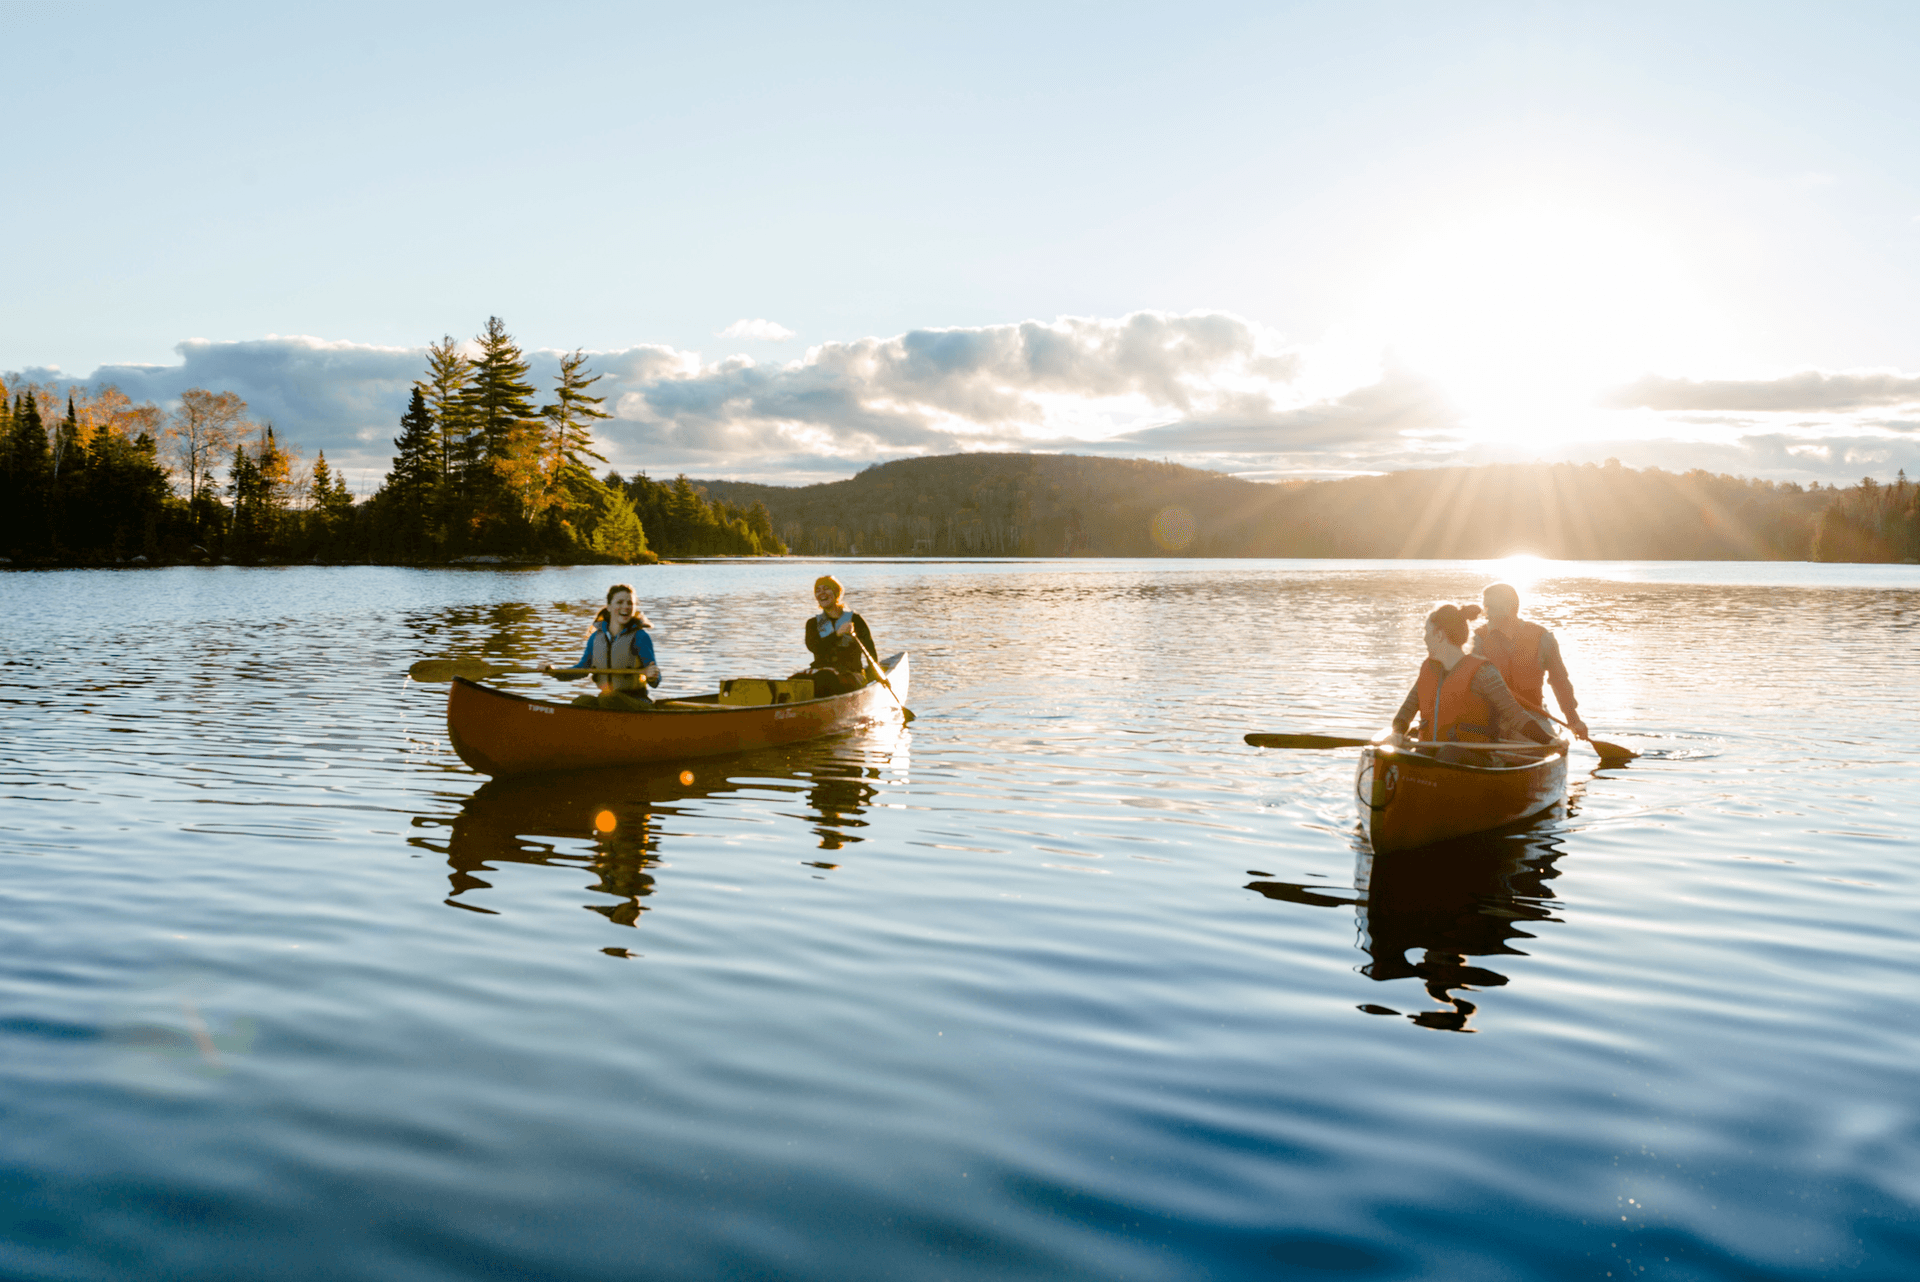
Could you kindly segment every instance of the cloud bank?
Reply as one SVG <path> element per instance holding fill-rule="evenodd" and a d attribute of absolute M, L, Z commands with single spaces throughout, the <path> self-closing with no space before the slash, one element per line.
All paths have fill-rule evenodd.
<path fill-rule="evenodd" d="M 1665 411 L 1800 412 L 1831 412 L 1907 404 L 1920 404 L 1920 378 L 1887 371 L 1832 373 L 1810 370 L 1770 380 L 1724 381 L 1698 381 L 1649 375 L 1610 392 L 1599 399 L 1602 408 L 1621 409 L 1644 408 Z"/>
<path fill-rule="evenodd" d="M 1887 371 L 1809 372 L 1771 380 L 1707 381 L 1649 375 L 1606 394 L 1599 423 L 1570 440 L 1545 425 L 1537 438 L 1499 446 L 1478 442 L 1467 418 L 1437 383 L 1388 360 L 1339 368 L 1323 354 L 1232 313 L 1139 313 L 916 331 L 817 345 L 792 361 L 768 362 L 737 356 L 714 360 L 663 345 L 589 354 L 612 418 L 599 427 L 603 451 L 619 470 L 801 483 L 842 477 L 878 459 L 988 449 L 1162 457 L 1254 477 L 1335 475 L 1446 463 L 1618 457 L 1630 466 L 1698 467 L 1774 478 L 1840 480 L 1920 468 L 1920 411 L 1920 377 Z M 273 336 L 245 342 L 183 341 L 177 366 L 104 365 L 87 379 L 168 406 L 189 386 L 236 392 L 309 456 L 321 449 L 366 493 L 380 482 L 410 387 L 425 369 L 426 349 Z M 536 386 L 550 387 L 562 352 L 528 352 Z M 58 370 L 28 370 L 36 381 L 60 380 Z"/>

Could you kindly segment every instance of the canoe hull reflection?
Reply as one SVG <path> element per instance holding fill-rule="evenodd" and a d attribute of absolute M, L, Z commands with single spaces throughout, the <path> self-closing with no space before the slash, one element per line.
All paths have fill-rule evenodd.
<path fill-rule="evenodd" d="M 516 695 L 459 678 L 450 686 L 447 711 L 449 737 L 460 758 L 475 771 L 494 776 L 676 761 L 729 754 L 799 742 L 899 717 L 899 704 L 878 681 L 849 693 L 795 703 L 749 707 L 721 706 L 715 693 L 677 701 L 698 706 L 686 708 L 659 707 L 649 712 L 605 711 Z M 909 659 L 904 652 L 880 661 L 901 701 L 907 697 Z"/>
<path fill-rule="evenodd" d="M 1460 761 L 1443 761 L 1427 755 L 1380 746 L 1363 749 L 1355 779 L 1356 797 L 1371 845 L 1377 853 L 1411 849 L 1499 827 L 1534 815 L 1565 799 L 1570 741 L 1563 736 L 1540 759 L 1500 765 L 1481 765 Z"/>

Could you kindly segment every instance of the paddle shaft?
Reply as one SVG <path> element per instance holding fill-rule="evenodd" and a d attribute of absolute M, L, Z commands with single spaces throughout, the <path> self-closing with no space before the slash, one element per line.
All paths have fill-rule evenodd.
<path fill-rule="evenodd" d="M 1267 748 L 1303 750 L 1320 750 L 1359 747 L 1381 746 L 1377 740 L 1310 734 L 1281 733 L 1247 733 L 1243 740 L 1251 746 Z M 1442 743 L 1437 746 L 1475 750 L 1503 751 L 1551 749 L 1553 745 L 1522 740 L 1492 743 Z"/>
<path fill-rule="evenodd" d="M 1595 739 L 1589 736 L 1583 736 L 1603 759 L 1609 758 L 1631 760 L 1640 754 L 1620 745 Z M 1523 702 L 1522 706 L 1538 712 L 1565 728 L 1572 729 L 1571 725 L 1542 706 L 1535 708 Z"/>
<path fill-rule="evenodd" d="M 479 659 L 465 659 L 447 660 L 430 659 L 418 661 L 410 667 L 409 675 L 414 681 L 429 682 L 449 681 L 457 677 L 464 677 L 471 680 L 484 680 L 500 675 L 519 674 L 534 675 L 543 674 L 541 669 L 513 665 L 491 664 Z M 555 670 L 552 675 L 564 672 L 586 675 L 639 675 L 640 669 L 576 668 Z"/>
<path fill-rule="evenodd" d="M 859 637 L 857 632 L 849 632 L 877 677 L 902 710 L 904 722 L 910 722 L 916 719 L 916 715 L 906 706 L 892 686 L 881 666 Z"/>

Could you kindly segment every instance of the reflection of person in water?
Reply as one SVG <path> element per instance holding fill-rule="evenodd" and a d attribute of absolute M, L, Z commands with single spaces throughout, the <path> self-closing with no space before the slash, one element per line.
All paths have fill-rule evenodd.
<path fill-rule="evenodd" d="M 877 777 L 877 771 L 860 774 L 817 776 L 808 793 L 809 802 L 819 816 L 814 832 L 820 837 L 820 848 L 828 850 L 836 850 L 864 839 L 844 830 L 867 827 L 867 822 L 861 817 L 878 791 L 868 780 L 868 773 Z"/>
<path fill-rule="evenodd" d="M 1534 938 L 1523 926 L 1528 922 L 1557 920 L 1547 906 L 1554 898 L 1547 884 L 1556 877 L 1557 842 L 1541 835 L 1524 833 L 1497 837 L 1475 836 L 1425 851 L 1361 856 L 1357 900 L 1327 894 L 1331 887 L 1256 881 L 1248 887 L 1270 898 L 1319 906 L 1354 905 L 1369 959 L 1360 972 L 1375 981 L 1421 979 L 1428 995 L 1448 1009 L 1418 1012 L 1407 1017 L 1423 1027 L 1465 1032 L 1477 1006 L 1458 990 L 1505 986 L 1507 977 L 1493 970 L 1468 963 L 1467 958 L 1526 954 L 1511 941 Z M 1399 1013 L 1370 1003 L 1362 1009 L 1381 1014 Z"/>
<path fill-rule="evenodd" d="M 589 771 L 561 778 L 492 780 L 470 797 L 452 821 L 445 847 L 417 837 L 413 843 L 445 854 L 450 870 L 449 905 L 487 914 L 494 910 L 459 901 L 466 892 L 492 888 L 481 875 L 500 863 L 590 868 L 599 878 L 586 888 L 620 901 L 585 906 L 621 925 L 634 926 L 645 907 L 640 901 L 653 892 L 655 879 L 648 870 L 658 863 L 649 792 L 664 782 L 630 772 Z M 577 842 L 591 840 L 590 853 L 580 853 Z"/>

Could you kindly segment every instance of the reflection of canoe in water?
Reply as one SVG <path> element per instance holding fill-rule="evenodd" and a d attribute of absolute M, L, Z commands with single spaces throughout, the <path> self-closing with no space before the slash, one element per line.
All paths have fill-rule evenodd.
<path fill-rule="evenodd" d="M 472 769 L 494 776 L 606 766 L 680 761 L 795 743 L 899 716 L 895 698 L 878 682 L 848 693 L 794 703 L 759 706 L 722 706 L 716 693 L 674 702 L 697 705 L 680 709 L 661 705 L 648 712 L 603 711 L 522 696 L 457 679 L 450 688 L 447 711 L 449 736 L 457 753 Z M 907 698 L 908 662 L 905 652 L 881 661 L 900 700 Z"/>
<path fill-rule="evenodd" d="M 1258 879 L 1245 887 L 1270 899 L 1306 905 L 1354 909 L 1367 962 L 1359 973 L 1379 982 L 1418 979 L 1443 1009 L 1407 1012 L 1367 1002 L 1358 1008 L 1374 1015 L 1405 1014 L 1413 1023 L 1431 1028 L 1466 1032 L 1477 1003 L 1459 994 L 1464 990 L 1497 988 L 1510 982 L 1508 976 L 1470 959 L 1522 956 L 1539 923 L 1557 921 L 1552 883 L 1561 840 L 1554 830 L 1529 827 L 1504 833 L 1475 835 L 1416 851 L 1358 855 L 1352 891 L 1325 883 L 1302 884 Z"/>
<path fill-rule="evenodd" d="M 1382 745 L 1363 748 L 1355 782 L 1357 799 L 1372 847 L 1378 853 L 1409 849 L 1497 827 L 1532 816 L 1564 799 L 1567 785 L 1567 759 L 1570 740 L 1561 735 L 1551 747 L 1526 747 L 1500 753 L 1448 744 L 1442 751 L 1454 760 Z"/>

